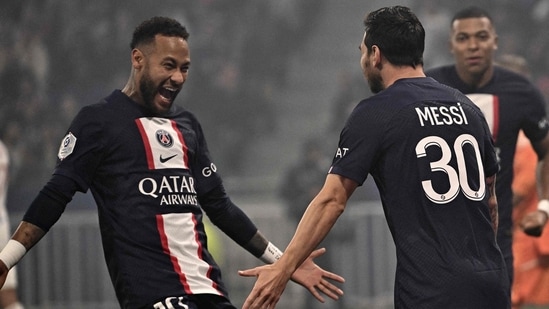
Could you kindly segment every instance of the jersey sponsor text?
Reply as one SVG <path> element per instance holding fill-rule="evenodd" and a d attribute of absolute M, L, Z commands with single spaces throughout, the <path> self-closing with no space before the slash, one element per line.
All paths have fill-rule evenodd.
<path fill-rule="evenodd" d="M 163 176 L 162 179 L 158 180 L 154 178 L 143 178 L 138 185 L 138 189 L 141 194 L 155 198 L 160 198 L 160 205 L 198 205 L 195 187 L 194 186 L 194 178 L 188 176 L 174 175 L 172 176 Z"/>

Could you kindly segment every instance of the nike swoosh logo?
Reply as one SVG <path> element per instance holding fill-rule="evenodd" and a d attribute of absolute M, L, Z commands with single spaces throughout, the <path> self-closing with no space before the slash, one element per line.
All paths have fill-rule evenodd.
<path fill-rule="evenodd" d="M 176 156 L 178 155 L 177 154 L 164 158 L 163 158 L 161 154 L 159 159 L 161 163 L 164 163 L 170 160 Z"/>

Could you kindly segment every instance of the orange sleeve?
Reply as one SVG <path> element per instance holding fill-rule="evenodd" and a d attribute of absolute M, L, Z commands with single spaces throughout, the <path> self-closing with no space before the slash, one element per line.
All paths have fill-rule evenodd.
<path fill-rule="evenodd" d="M 536 191 L 536 177 L 537 155 L 531 146 L 523 146 L 518 148 L 515 154 L 514 165 L 514 176 L 512 186 L 513 193 L 519 195 L 525 196 L 531 194 Z"/>

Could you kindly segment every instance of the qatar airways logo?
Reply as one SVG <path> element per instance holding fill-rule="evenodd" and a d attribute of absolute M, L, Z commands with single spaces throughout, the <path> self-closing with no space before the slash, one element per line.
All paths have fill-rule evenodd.
<path fill-rule="evenodd" d="M 194 184 L 194 178 L 192 177 L 180 175 L 175 175 L 171 176 L 164 176 L 160 179 L 151 178 L 151 177 L 141 179 L 138 184 L 138 189 L 141 194 L 157 199 L 160 199 L 160 205 L 164 206 L 179 205 L 198 205 L 197 196 Z"/>

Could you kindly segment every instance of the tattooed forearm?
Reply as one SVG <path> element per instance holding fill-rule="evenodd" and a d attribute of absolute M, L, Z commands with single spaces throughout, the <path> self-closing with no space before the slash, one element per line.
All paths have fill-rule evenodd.
<path fill-rule="evenodd" d="M 488 203 L 490 214 L 492 225 L 493 228 L 495 233 L 497 233 L 499 218 L 498 220 L 498 207 L 497 200 L 495 192 L 495 183 L 496 177 L 494 174 L 493 176 L 486 178 L 486 184 L 488 188 L 488 190 L 489 198 Z"/>

